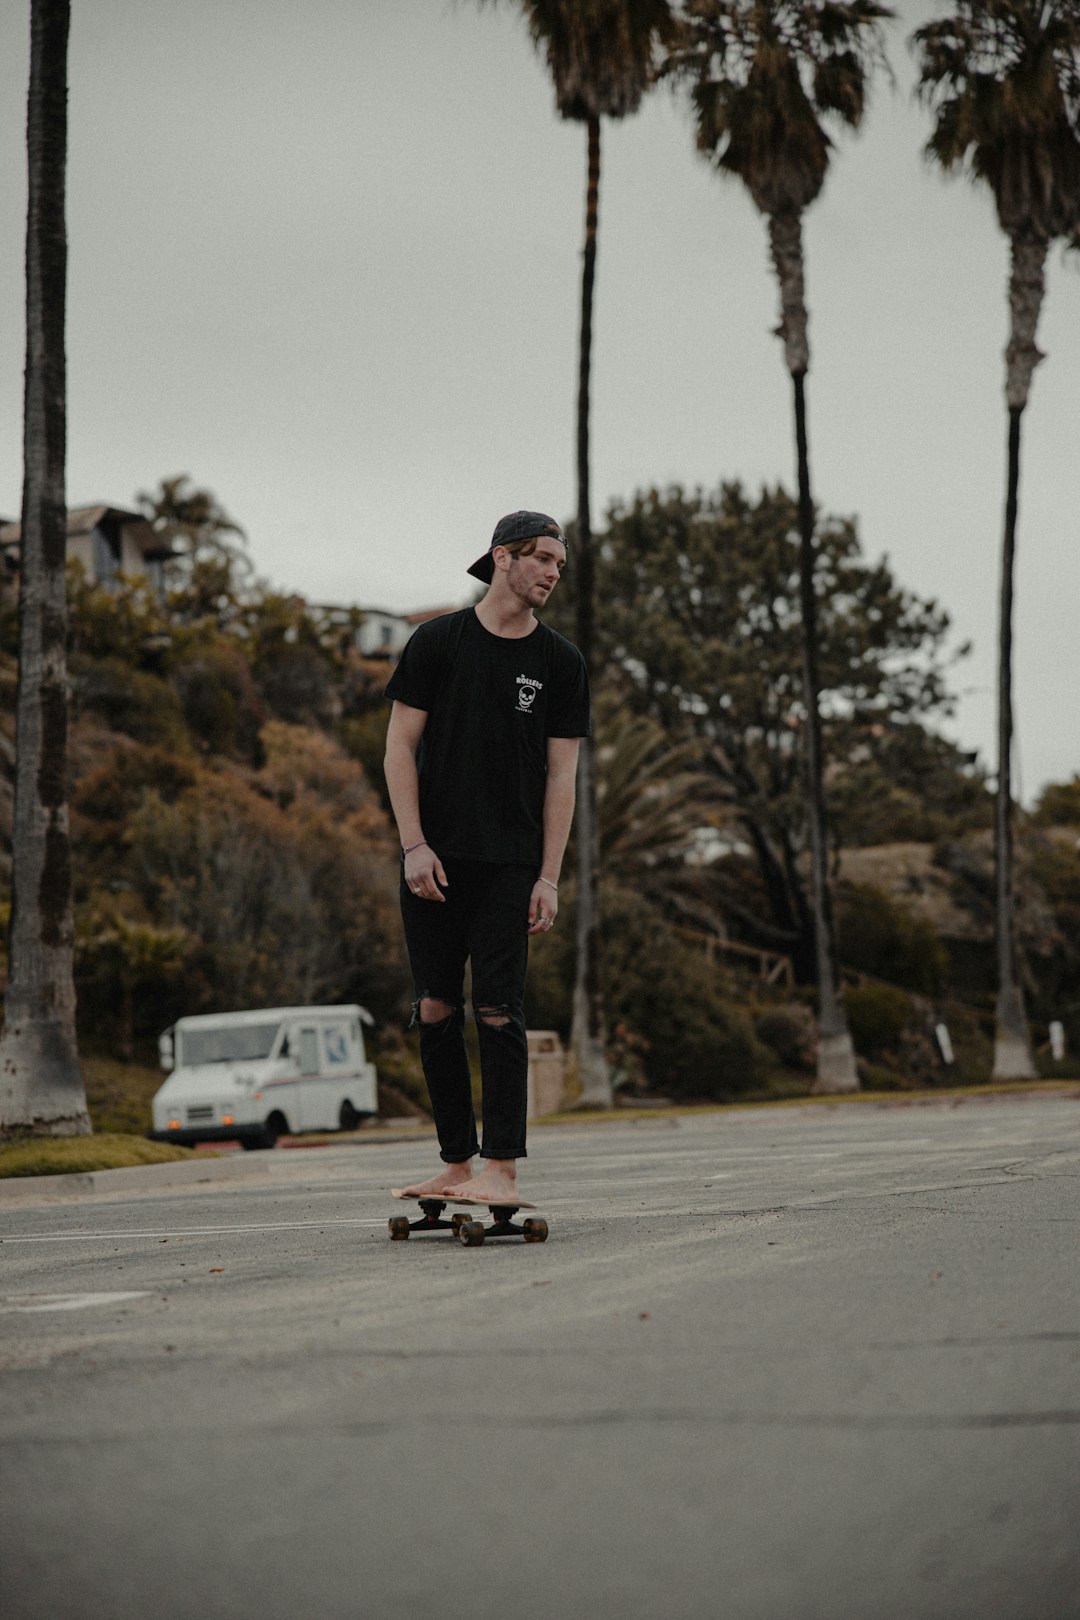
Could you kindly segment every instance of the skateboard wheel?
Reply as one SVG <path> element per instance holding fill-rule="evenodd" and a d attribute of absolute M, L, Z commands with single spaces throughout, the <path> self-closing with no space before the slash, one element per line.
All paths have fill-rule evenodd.
<path fill-rule="evenodd" d="M 484 1243 L 484 1227 L 480 1222 L 466 1217 L 457 1228 L 457 1235 L 463 1246 L 478 1246 Z"/>
<path fill-rule="evenodd" d="M 456 1234 L 461 1226 L 472 1219 L 469 1215 L 463 1212 L 456 1212 L 451 1217 L 451 1227 Z"/>
<path fill-rule="evenodd" d="M 525 1241 L 535 1243 L 544 1242 L 548 1236 L 548 1226 L 546 1221 L 540 1218 L 526 1218 L 522 1224 L 522 1230 Z"/>
<path fill-rule="evenodd" d="M 407 1240 L 410 1234 L 410 1223 L 407 1216 L 395 1216 L 388 1219 L 389 1236 L 393 1240 Z"/>

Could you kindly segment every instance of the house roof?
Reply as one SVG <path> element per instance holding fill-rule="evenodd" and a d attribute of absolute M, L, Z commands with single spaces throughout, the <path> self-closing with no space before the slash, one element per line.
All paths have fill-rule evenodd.
<path fill-rule="evenodd" d="M 158 560 L 174 554 L 171 547 L 164 542 L 141 512 L 106 504 L 95 504 L 69 508 L 66 515 L 66 532 L 69 539 L 87 535 L 104 522 L 127 529 L 147 560 Z M 0 522 L 0 544 L 9 545 L 21 540 L 21 523 L 17 521 Z"/>
<path fill-rule="evenodd" d="M 67 534 L 71 536 L 90 533 L 105 519 L 109 518 L 120 521 L 124 526 L 136 525 L 150 529 L 150 525 L 141 513 L 106 505 L 91 505 L 93 506 L 70 508 L 67 514 Z"/>

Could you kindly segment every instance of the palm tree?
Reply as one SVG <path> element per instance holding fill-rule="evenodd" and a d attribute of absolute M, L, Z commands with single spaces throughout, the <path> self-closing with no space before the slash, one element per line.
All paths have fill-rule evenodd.
<path fill-rule="evenodd" d="M 589 412 L 593 299 L 597 245 L 601 117 L 620 119 L 635 112 L 656 75 L 659 49 L 675 36 L 669 0 L 518 0 L 534 43 L 544 56 L 553 80 L 559 115 L 585 124 L 587 133 L 587 180 L 581 302 L 577 420 L 577 518 L 572 560 L 576 578 L 576 640 L 591 676 L 594 671 L 594 565 L 590 502 Z M 591 739 L 582 739 L 579 757 L 577 804 L 577 942 L 573 1021 L 571 1043 L 582 1089 L 582 1106 L 611 1107 L 614 1098 L 607 1060 L 601 979 L 597 885 L 598 847 L 595 750 Z"/>
<path fill-rule="evenodd" d="M 167 575 L 171 584 L 178 590 L 189 584 L 199 565 L 209 563 L 240 579 L 249 576 L 253 568 L 245 549 L 247 538 L 244 530 L 232 520 L 212 492 L 194 486 L 186 474 L 161 479 L 157 492 L 139 491 L 137 498 L 140 508 L 170 554 Z"/>
<path fill-rule="evenodd" d="M 780 290 L 781 319 L 778 331 L 793 384 L 798 481 L 801 629 L 807 807 L 811 848 L 819 1028 L 816 1091 L 855 1091 L 859 1083 L 834 961 L 824 797 L 814 576 L 815 540 L 807 438 L 805 380 L 809 364 L 801 216 L 822 190 L 833 146 L 821 120 L 832 116 L 853 129 L 861 123 L 872 69 L 885 66 L 880 24 L 893 13 L 873 0 L 816 4 L 793 0 L 686 0 L 685 33 L 671 66 L 690 80 L 699 150 L 715 162 L 721 173 L 740 178 L 768 225 L 771 255 Z"/>
<path fill-rule="evenodd" d="M 994 1078 L 1034 1078 L 1035 1072 L 1021 986 L 1015 932 L 1012 772 L 1012 618 L 1022 419 L 1040 352 L 1034 339 L 1044 294 L 1044 267 L 1050 243 L 1063 238 L 1069 248 L 1080 248 L 1080 3 L 1076 0 L 989 0 L 986 4 L 958 3 L 955 14 L 931 23 L 914 34 L 920 69 L 919 90 L 935 111 L 935 124 L 925 151 L 946 170 L 962 167 L 992 190 L 1000 224 L 1010 243 L 1010 333 L 1006 352 L 1005 392 L 1008 411 L 1007 484 L 1000 586 L 998 696 L 998 766 L 995 831 L 996 919 L 998 974 Z"/>
<path fill-rule="evenodd" d="M 66 558 L 65 447 L 66 416 L 65 315 L 66 254 L 65 189 L 69 0 L 32 0 L 30 77 L 27 120 L 28 182 L 25 417 L 19 611 L 20 622 L 11 918 L 5 1028 L 0 1041 L 0 1133 L 88 1134 L 90 1127 L 76 1044 L 70 846 L 65 788 L 67 723 L 65 562 Z"/>
<path fill-rule="evenodd" d="M 598 707 L 598 840 L 603 874 L 628 893 L 633 892 L 671 922 L 719 933 L 722 917 L 710 897 L 707 873 L 699 858 L 704 837 L 726 820 L 726 794 L 714 775 L 702 766 L 708 746 L 697 736 L 674 742 L 658 719 L 626 710 L 613 694 L 601 692 Z"/>

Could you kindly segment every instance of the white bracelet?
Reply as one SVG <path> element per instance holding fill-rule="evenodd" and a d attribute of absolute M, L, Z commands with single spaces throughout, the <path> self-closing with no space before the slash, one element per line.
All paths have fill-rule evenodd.
<path fill-rule="evenodd" d="M 543 877 L 544 876 L 539 876 L 537 880 L 543 882 L 552 888 L 557 894 L 558 890 L 558 885 L 550 880 Z"/>

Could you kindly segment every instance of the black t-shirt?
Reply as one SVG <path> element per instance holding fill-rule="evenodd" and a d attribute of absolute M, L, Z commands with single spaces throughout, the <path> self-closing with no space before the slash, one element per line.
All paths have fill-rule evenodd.
<path fill-rule="evenodd" d="M 484 628 L 472 607 L 424 623 L 413 633 L 387 686 L 385 695 L 428 714 L 418 754 L 420 813 L 425 836 L 439 856 L 509 863 L 539 864 L 542 854 L 542 815 L 546 778 L 546 738 L 590 735 L 589 683 L 583 657 L 571 643 L 540 621 L 526 638 L 502 638 Z"/>

